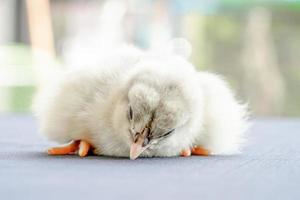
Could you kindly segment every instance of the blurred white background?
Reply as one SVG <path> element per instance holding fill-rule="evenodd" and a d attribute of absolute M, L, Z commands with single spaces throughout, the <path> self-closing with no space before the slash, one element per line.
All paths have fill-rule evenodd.
<path fill-rule="evenodd" d="M 103 56 L 108 49 L 112 49 L 123 43 L 131 43 L 145 49 L 164 43 L 175 37 L 184 37 L 191 42 L 193 50 L 191 61 L 200 70 L 208 70 L 224 75 L 236 91 L 239 99 L 249 102 L 251 109 L 256 116 L 300 116 L 300 1 L 281 1 L 277 0 L 259 1 L 225 0 L 206 0 L 202 1 L 194 0 L 185 1 L 179 0 L 79 0 L 1 0 L 0 5 L 0 112 L 30 112 L 31 99 L 36 89 L 52 74 L 57 73 L 66 66 L 85 66 L 97 63 L 98 58 Z"/>

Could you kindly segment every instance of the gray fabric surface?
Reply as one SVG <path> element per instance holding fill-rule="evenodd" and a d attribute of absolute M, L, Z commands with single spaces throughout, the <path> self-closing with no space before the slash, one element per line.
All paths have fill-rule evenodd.
<path fill-rule="evenodd" d="M 37 135 L 35 120 L 29 116 L 1 115 L 0 120 L 0 199 L 40 199 L 44 200 L 53 199 L 126 199 L 132 200 L 139 199 L 229 199 L 300 199 L 300 137 L 299 133 L 300 121 L 295 119 L 284 120 L 272 119 L 264 119 L 256 120 L 248 135 L 250 144 L 245 149 L 244 154 L 226 157 L 222 156 L 204 157 L 139 159 L 134 161 L 123 159 L 93 156 L 84 158 L 73 156 L 67 156 L 55 157 L 46 155 L 43 150 L 54 144 L 48 142 Z"/>

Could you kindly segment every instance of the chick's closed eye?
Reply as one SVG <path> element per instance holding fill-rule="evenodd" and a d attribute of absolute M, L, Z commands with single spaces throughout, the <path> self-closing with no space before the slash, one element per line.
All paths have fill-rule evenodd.
<path fill-rule="evenodd" d="M 130 121 L 133 120 L 133 113 L 132 108 L 133 107 L 129 106 L 128 115 L 127 116 Z"/>

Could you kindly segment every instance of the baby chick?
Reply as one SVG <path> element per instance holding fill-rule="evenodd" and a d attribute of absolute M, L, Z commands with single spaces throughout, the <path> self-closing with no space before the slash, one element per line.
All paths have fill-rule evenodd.
<path fill-rule="evenodd" d="M 230 154 L 239 152 L 247 125 L 245 117 L 245 107 L 236 101 L 232 92 L 225 81 L 213 74 L 204 72 L 197 72 L 192 64 L 183 57 L 173 52 L 143 52 L 126 48 L 118 53 L 113 54 L 102 61 L 100 66 L 75 70 L 65 74 L 53 84 L 39 93 L 35 103 L 35 110 L 39 120 L 40 132 L 50 139 L 60 143 L 72 142 L 67 146 L 48 149 L 48 154 L 66 154 L 78 151 L 80 156 L 85 156 L 91 148 L 95 154 L 100 155 L 136 158 L 157 156 L 161 157 L 182 155 L 187 156 L 191 155 Z"/>

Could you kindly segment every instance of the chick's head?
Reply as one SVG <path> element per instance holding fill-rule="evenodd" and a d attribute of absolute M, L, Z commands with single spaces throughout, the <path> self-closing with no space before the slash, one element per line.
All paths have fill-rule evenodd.
<path fill-rule="evenodd" d="M 188 112 L 185 108 L 185 101 L 180 89 L 176 84 L 160 85 L 160 86 L 142 83 L 135 83 L 130 88 L 128 92 L 128 104 L 126 117 L 129 123 L 129 131 L 132 141 L 130 152 L 130 158 L 135 159 L 142 153 L 145 151 L 152 151 L 162 142 L 176 133 L 176 129 L 186 123 L 188 118 Z"/>

